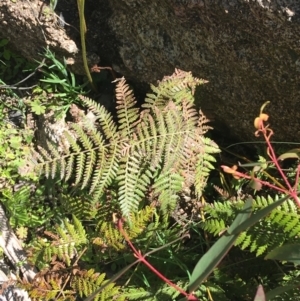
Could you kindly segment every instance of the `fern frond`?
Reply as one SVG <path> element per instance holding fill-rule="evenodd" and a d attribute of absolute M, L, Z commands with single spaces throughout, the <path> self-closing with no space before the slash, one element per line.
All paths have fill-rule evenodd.
<path fill-rule="evenodd" d="M 122 137 L 132 137 L 133 132 L 136 125 L 136 122 L 139 118 L 139 109 L 135 107 L 136 101 L 132 91 L 129 87 L 124 78 L 122 78 L 117 84 L 116 88 L 117 110 L 118 121 L 119 125 L 118 129 Z"/>
<path fill-rule="evenodd" d="M 117 193 L 117 199 L 123 215 L 130 220 L 132 214 L 138 212 L 141 202 L 147 200 L 149 191 L 154 190 L 156 197 L 160 202 L 164 214 L 173 210 L 177 203 L 180 192 L 195 186 L 197 197 L 201 197 L 209 172 L 213 169 L 214 155 L 220 149 L 208 138 L 204 138 L 203 134 L 208 130 L 207 120 L 200 110 L 199 114 L 194 106 L 194 91 L 197 85 L 205 82 L 192 76 L 190 72 L 186 72 L 176 69 L 174 74 L 163 79 L 156 87 L 152 86 L 153 93 L 147 96 L 141 112 L 135 107 L 136 101 L 132 92 L 124 79 L 119 80 L 116 88 L 118 124 L 115 123 L 111 115 L 104 108 L 88 98 L 81 97 L 82 101 L 97 118 L 92 120 L 84 119 L 80 124 L 70 126 L 70 130 L 65 131 L 63 138 L 69 146 L 63 155 L 54 150 L 41 149 L 38 158 L 42 170 L 47 177 L 52 176 L 59 172 L 61 177 L 74 180 L 74 184 L 83 188 L 88 187 L 91 195 L 96 202 L 102 197 L 106 189 L 114 189 Z"/>
<path fill-rule="evenodd" d="M 95 101 L 83 96 L 80 96 L 81 101 L 89 108 L 91 112 L 95 114 L 100 124 L 101 128 L 101 129 L 104 133 L 104 137 L 112 141 L 116 141 L 116 140 L 118 136 L 117 125 L 114 123 L 112 114 L 105 109 L 105 107 L 95 102 Z M 86 123 L 85 126 L 87 126 Z"/>
<path fill-rule="evenodd" d="M 97 230 L 96 237 L 93 241 L 93 243 L 99 246 L 104 249 L 108 246 L 113 248 L 118 251 L 123 249 L 127 246 L 124 243 L 124 238 L 123 236 L 112 221 L 105 221 L 101 220 L 97 226 Z M 150 220 L 152 219 L 155 212 L 155 208 L 150 206 L 146 206 L 145 208 L 136 213 L 131 215 L 131 225 L 125 224 L 124 226 L 124 230 L 130 240 L 134 239 L 143 232 Z"/>
<path fill-rule="evenodd" d="M 291 242 L 300 241 L 299 237 L 300 229 L 300 221 L 298 209 L 292 200 L 287 200 L 283 205 L 276 208 L 267 216 L 253 227 L 246 231 L 241 233 L 234 244 L 242 249 L 247 249 L 251 252 L 255 252 L 257 256 L 261 255 L 266 252 L 284 243 Z M 212 205 L 205 206 L 205 210 L 208 216 L 207 220 L 204 223 L 203 228 L 207 231 L 215 235 L 218 234 L 223 226 L 229 226 L 232 222 L 236 214 L 237 210 L 241 208 L 242 201 L 235 202 L 228 201 L 224 202 L 216 202 Z M 279 196 L 273 198 L 270 196 L 266 197 L 258 197 L 253 201 L 253 210 L 256 211 L 262 209 L 275 201 Z"/>
<path fill-rule="evenodd" d="M 80 221 L 73 215 L 73 224 L 69 223 L 66 219 L 64 222 L 64 228 L 56 226 L 57 235 L 50 232 L 45 232 L 52 240 L 52 242 L 47 242 L 40 238 L 33 246 L 34 252 L 34 256 L 32 259 L 33 262 L 38 265 L 42 263 L 46 263 L 51 261 L 54 256 L 58 256 L 58 258 L 64 262 L 69 266 L 71 263 L 71 258 L 73 258 L 77 251 L 77 247 L 84 245 L 87 243 L 86 233 Z"/>
<path fill-rule="evenodd" d="M 105 274 L 103 273 L 101 274 L 97 273 L 92 269 L 82 272 L 78 275 L 74 276 L 71 282 L 71 287 L 76 290 L 79 294 L 81 298 L 88 297 L 97 290 L 100 286 L 105 284 L 109 280 L 105 280 Z M 123 296 L 120 290 L 120 287 L 116 286 L 115 287 L 115 283 L 110 283 L 104 287 L 102 291 L 97 294 L 93 299 L 97 301 L 109 301 L 114 300 L 121 301 L 125 300 L 125 296 Z"/>

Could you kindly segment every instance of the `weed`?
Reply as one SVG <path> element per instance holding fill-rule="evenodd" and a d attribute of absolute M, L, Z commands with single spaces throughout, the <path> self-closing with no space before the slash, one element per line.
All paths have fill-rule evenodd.
<path fill-rule="evenodd" d="M 38 115 L 44 114 L 47 109 L 53 110 L 57 119 L 63 118 L 70 107 L 71 104 L 75 103 L 79 103 L 79 95 L 85 94 L 84 88 L 86 87 L 87 83 L 82 84 L 78 84 L 76 80 L 76 76 L 70 71 L 67 70 L 66 63 L 61 63 L 49 49 L 46 49 L 44 56 L 49 64 L 43 66 L 40 70 L 42 74 L 42 79 L 40 79 L 40 85 L 34 89 L 30 101 L 27 102 L 33 112 Z"/>

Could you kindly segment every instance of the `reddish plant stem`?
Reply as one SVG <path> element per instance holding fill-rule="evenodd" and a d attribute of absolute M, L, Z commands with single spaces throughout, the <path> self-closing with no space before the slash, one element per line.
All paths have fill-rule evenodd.
<path fill-rule="evenodd" d="M 265 186 L 267 186 L 273 189 L 291 196 L 300 208 L 300 200 L 298 197 L 297 186 L 299 179 L 300 169 L 300 165 L 298 165 L 296 175 L 294 187 L 292 187 L 290 183 L 285 174 L 280 166 L 270 139 L 273 134 L 273 132 L 268 126 L 264 126 L 263 120 L 259 120 L 261 121 L 259 127 L 259 128 L 254 135 L 259 136 L 259 133 L 262 133 L 266 142 L 267 146 L 267 153 L 271 160 L 275 165 L 282 178 L 284 181 L 287 188 L 283 189 L 277 186 L 265 181 L 259 179 L 252 176 L 249 176 L 243 173 L 236 171 L 235 168 L 230 168 L 226 166 L 221 166 L 225 172 L 229 172 L 234 176 L 247 179 L 256 181 Z"/>
<path fill-rule="evenodd" d="M 297 185 L 299 181 L 300 166 L 300 165 L 298 165 L 297 170 L 296 176 L 295 180 L 294 189 L 297 190 Z"/>
<path fill-rule="evenodd" d="M 287 193 L 287 190 L 276 186 L 266 181 L 263 181 L 255 177 L 249 176 L 243 173 L 236 171 L 232 174 L 235 176 L 239 176 L 238 177 L 247 179 L 252 180 L 254 180 L 260 183 L 265 186 L 267 186 L 278 191 L 285 193 Z M 223 165 L 220 167 L 224 168 L 228 167 Z"/>
<path fill-rule="evenodd" d="M 119 218 L 118 222 L 118 226 L 119 230 L 124 237 L 127 242 L 134 253 L 134 255 L 139 261 L 143 263 L 154 273 L 161 279 L 170 286 L 174 288 L 182 294 L 187 297 L 187 300 L 194 301 L 199 301 L 196 297 L 191 294 L 189 294 L 172 282 L 163 275 L 150 264 L 146 259 L 144 255 L 134 247 L 127 234 L 124 230 L 123 227 L 123 220 Z"/>
<path fill-rule="evenodd" d="M 259 131 L 263 133 L 263 135 L 268 147 L 267 152 L 270 158 L 275 165 L 277 169 L 285 183 L 287 188 L 288 188 L 288 192 L 285 193 L 287 193 L 294 199 L 298 206 L 300 206 L 300 201 L 297 194 L 297 188 L 296 188 L 299 177 L 299 167 L 297 170 L 296 178 L 294 187 L 292 187 L 287 178 L 285 174 L 280 166 L 275 153 L 272 145 L 270 141 L 271 136 L 273 135 L 273 131 L 270 129 L 265 127 L 263 121 L 261 124 L 261 128 Z M 279 187 L 276 187 L 277 190 L 279 190 Z M 269 130 L 269 135 L 268 133 Z"/>

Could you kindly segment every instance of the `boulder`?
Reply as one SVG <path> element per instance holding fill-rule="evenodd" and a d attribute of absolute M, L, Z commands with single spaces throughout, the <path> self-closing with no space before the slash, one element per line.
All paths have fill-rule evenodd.
<path fill-rule="evenodd" d="M 146 83 L 155 83 L 165 75 L 173 74 L 174 68 L 192 71 L 193 75 L 210 81 L 198 90 L 196 96 L 197 103 L 206 115 L 214 121 L 214 126 L 224 137 L 234 137 L 244 141 L 255 140 L 253 122 L 261 106 L 267 100 L 272 102 L 265 110 L 270 116 L 270 123 L 275 132 L 274 139 L 278 141 L 297 141 L 300 133 L 299 86 L 300 64 L 300 2 L 296 0 L 190 0 L 95 0 L 86 1 L 87 45 L 89 50 L 98 54 L 101 58 L 100 65 L 111 65 L 114 69 L 138 86 L 142 86 Z M 77 5 L 66 0 L 59 0 L 56 10 L 57 14 L 62 14 L 67 22 L 78 29 Z M 77 31 L 66 25 L 64 29 L 68 36 L 80 46 Z"/>

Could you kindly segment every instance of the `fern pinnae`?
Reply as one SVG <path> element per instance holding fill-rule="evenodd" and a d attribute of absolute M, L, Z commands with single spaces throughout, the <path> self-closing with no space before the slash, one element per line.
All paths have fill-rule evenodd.
<path fill-rule="evenodd" d="M 66 159 L 62 157 L 59 161 L 59 168 L 60 174 L 59 174 L 61 181 L 64 178 L 67 173 L 67 165 L 65 160 Z"/>
<path fill-rule="evenodd" d="M 136 123 L 139 118 L 139 109 L 135 107 L 136 102 L 132 90 L 130 90 L 123 77 L 117 84 L 116 88 L 117 110 L 118 121 L 119 125 L 118 129 L 123 137 L 131 137 L 133 133 L 133 129 L 136 125 Z"/>
<path fill-rule="evenodd" d="M 185 138 L 182 132 L 182 121 L 180 117 L 171 108 L 166 115 L 166 126 L 168 130 L 168 135 L 165 147 L 164 156 L 163 154 L 164 162 L 164 169 L 168 171 L 171 167 L 176 170 L 180 164 L 180 158 L 178 158 L 182 151 L 183 142 Z"/>
<path fill-rule="evenodd" d="M 184 181 L 183 177 L 171 171 L 168 172 L 160 175 L 157 181 L 156 180 L 153 186 L 155 195 L 158 195 L 158 198 L 163 215 L 165 216 L 171 213 L 175 208 L 178 198 L 178 197 L 177 193 L 182 190 L 182 185 Z"/>
<path fill-rule="evenodd" d="M 63 175 L 61 175 L 61 180 L 63 177 L 64 176 L 65 180 L 69 180 L 73 172 L 73 168 L 75 163 L 75 154 L 70 154 L 70 155 L 67 160 L 66 169 L 65 167 L 66 173 L 67 174 Z M 61 159 L 64 160 L 64 159 L 65 158 Z"/>
<path fill-rule="evenodd" d="M 156 143 L 153 145 L 152 150 L 153 155 L 152 158 L 150 165 L 153 170 L 157 168 L 157 167 L 162 161 L 163 156 L 167 141 L 167 135 L 168 131 L 167 130 L 166 125 L 162 111 L 159 108 L 155 107 L 153 111 L 154 117 L 153 122 L 154 120 L 153 126 L 158 129 L 156 131 L 156 129 L 150 132 L 152 133 L 152 132 L 156 134 Z"/>
<path fill-rule="evenodd" d="M 90 194 L 94 193 L 94 192 L 97 188 L 100 182 L 103 175 L 104 170 L 107 163 L 108 163 L 107 158 L 107 149 L 105 148 L 100 148 L 97 153 L 97 157 L 95 163 L 93 173 L 91 177 L 92 178 L 90 186 L 89 191 Z"/>
<path fill-rule="evenodd" d="M 75 182 L 74 184 L 75 186 L 79 184 L 82 180 L 84 168 L 86 160 L 86 156 L 85 153 L 78 153 L 75 160 L 75 167 L 76 171 L 75 176 Z"/>
<path fill-rule="evenodd" d="M 96 159 L 96 152 L 94 148 L 94 145 L 91 139 L 85 132 L 82 128 L 82 127 L 77 124 L 73 124 L 73 128 L 78 136 L 81 143 L 82 143 L 84 151 L 78 156 L 80 159 L 77 163 L 77 171 L 79 171 L 78 179 L 77 177 L 76 180 L 75 184 L 77 184 L 81 181 L 82 183 L 81 188 L 81 189 L 85 188 L 91 177 L 95 163 Z M 83 168 L 83 170 L 82 171 L 79 169 Z M 81 180 L 83 177 L 82 181 Z"/>
<path fill-rule="evenodd" d="M 92 174 L 94 170 L 96 160 L 97 154 L 96 156 L 96 151 L 93 149 L 91 149 L 88 153 L 86 157 L 86 160 L 83 173 L 83 178 L 81 186 L 81 189 L 84 189 L 90 181 Z"/>
<path fill-rule="evenodd" d="M 195 127 L 197 125 L 199 117 L 198 113 L 193 104 L 194 103 L 184 100 L 183 100 L 181 105 L 182 107 L 182 113 L 184 121 L 190 125 L 191 127 Z"/>
<path fill-rule="evenodd" d="M 133 154 L 129 153 L 126 157 L 122 158 L 121 164 L 124 160 L 124 163 L 119 171 L 117 178 L 118 184 L 119 182 L 118 198 L 122 212 L 126 217 L 130 217 L 130 213 L 137 211 L 139 203 L 141 199 L 140 193 L 136 193 L 137 185 L 140 175 L 139 171 L 141 167 L 140 161 L 138 157 Z"/>
<path fill-rule="evenodd" d="M 98 162 L 95 171 L 93 175 L 92 181 L 90 189 L 90 193 L 93 193 L 94 198 L 96 199 L 100 198 L 103 193 L 105 188 L 112 183 L 112 181 L 116 178 L 119 165 L 120 150 L 118 145 L 115 144 L 110 147 L 109 152 L 101 153 L 101 160 L 98 159 Z M 103 162 L 103 165 L 100 163 Z"/>
<path fill-rule="evenodd" d="M 203 110 L 199 110 L 198 127 L 200 129 L 201 129 L 200 135 L 202 136 L 206 133 L 207 133 L 208 129 L 209 130 L 213 128 L 207 124 L 210 120 L 206 117 L 202 111 Z"/>
<path fill-rule="evenodd" d="M 47 142 L 47 147 L 49 151 L 51 156 L 55 158 L 59 158 L 60 156 L 59 152 L 57 150 L 53 144 L 48 141 Z M 50 174 L 49 176 L 53 179 L 54 179 L 58 169 L 57 161 L 59 160 L 53 160 L 51 166 L 49 166 L 49 169 L 51 169 Z"/>
<path fill-rule="evenodd" d="M 37 146 L 39 153 L 37 157 L 38 162 L 40 162 L 38 166 L 40 172 L 42 172 L 45 174 L 46 178 L 49 178 L 50 173 L 49 170 L 50 170 L 49 165 L 49 159 L 47 158 L 51 158 L 51 156 L 43 147 L 39 146 Z"/>
<path fill-rule="evenodd" d="M 95 114 L 101 126 L 101 130 L 103 131 L 106 138 L 115 140 L 115 139 L 117 135 L 117 127 L 113 120 L 113 118 L 112 114 L 105 109 L 105 107 L 97 103 L 93 100 L 83 96 L 80 96 L 81 101 Z"/>
<path fill-rule="evenodd" d="M 74 153 L 80 153 L 81 151 L 81 149 L 77 143 L 77 141 L 76 137 L 75 137 L 68 131 L 64 131 L 64 136 L 67 140 L 67 141 L 71 147 Z"/>
<path fill-rule="evenodd" d="M 78 137 L 78 140 L 82 143 L 83 147 L 86 151 L 90 151 L 93 147 L 93 144 L 90 138 L 86 133 L 83 128 L 82 125 L 77 124 L 73 124 L 72 127 L 75 130 Z"/>
<path fill-rule="evenodd" d="M 169 98 L 165 98 L 162 94 L 163 94 L 163 92 L 161 88 L 153 85 L 150 85 L 151 89 L 155 94 L 151 93 L 147 94 L 145 99 L 145 103 L 142 106 L 142 108 L 147 109 L 153 109 L 154 106 L 159 109 L 160 109 L 164 108 L 166 104 L 169 100 Z"/>
<path fill-rule="evenodd" d="M 149 161 L 149 168 L 153 171 L 158 167 L 161 162 L 161 158 L 162 148 L 158 146 L 160 142 L 164 143 L 156 134 L 155 137 L 151 142 L 147 144 L 148 152 L 148 154 L 152 154 Z"/>

